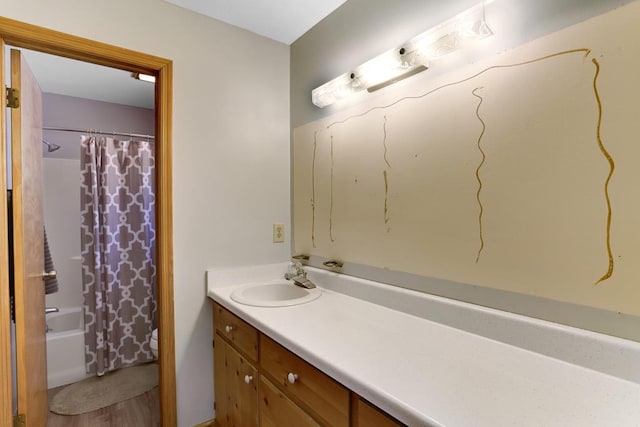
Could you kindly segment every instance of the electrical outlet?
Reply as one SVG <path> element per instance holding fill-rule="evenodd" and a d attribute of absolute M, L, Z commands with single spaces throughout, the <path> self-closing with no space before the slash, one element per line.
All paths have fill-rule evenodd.
<path fill-rule="evenodd" d="M 273 242 L 276 243 L 284 243 L 285 225 L 281 223 L 280 223 L 274 223 L 273 226 Z"/>

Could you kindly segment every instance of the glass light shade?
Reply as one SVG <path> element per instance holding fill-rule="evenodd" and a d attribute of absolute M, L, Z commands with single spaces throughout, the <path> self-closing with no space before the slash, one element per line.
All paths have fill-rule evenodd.
<path fill-rule="evenodd" d="M 132 73 L 131 76 L 136 79 L 139 80 L 151 83 L 155 83 L 156 78 L 152 75 L 150 75 L 139 73 Z"/>
<path fill-rule="evenodd" d="M 484 4 L 480 4 L 465 11 L 449 20 L 442 23 L 428 31 L 415 37 L 412 42 L 421 53 L 422 55 L 431 60 L 446 55 L 462 48 L 471 42 L 485 38 L 494 34 L 485 20 L 484 11 Z"/>
<path fill-rule="evenodd" d="M 357 67 L 353 72 L 344 74 L 328 82 L 312 91 L 312 102 L 317 106 L 323 108 L 349 96 L 353 93 L 366 89 L 371 92 L 427 69 L 429 60 L 443 56 L 466 46 L 469 42 L 491 36 L 493 33 L 486 22 L 484 5 L 491 0 L 479 4 L 436 26 L 413 38 L 401 47 L 389 50 Z"/>
<path fill-rule="evenodd" d="M 313 90 L 312 91 L 312 102 L 317 106 L 323 108 L 349 96 L 354 93 L 367 89 L 358 78 L 352 73 L 347 73 L 336 78 Z"/>
<path fill-rule="evenodd" d="M 380 85 L 388 81 L 394 80 L 407 73 L 417 66 L 424 65 L 426 70 L 426 63 L 414 49 L 410 44 L 405 47 L 390 50 L 370 60 L 358 67 L 354 72 L 367 88 Z"/>

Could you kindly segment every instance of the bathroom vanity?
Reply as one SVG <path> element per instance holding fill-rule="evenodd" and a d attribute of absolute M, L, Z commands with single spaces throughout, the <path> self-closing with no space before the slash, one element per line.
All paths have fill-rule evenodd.
<path fill-rule="evenodd" d="M 227 310 L 214 301 L 214 352 L 216 411 L 216 421 L 220 427 L 233 426 L 334 426 L 350 427 L 350 408 L 353 403 L 355 426 L 400 426 L 403 425 L 353 394 L 348 389 Z"/>
<path fill-rule="evenodd" d="M 638 343 L 472 305 L 307 267 L 310 278 L 322 294 L 309 302 L 284 306 L 265 306 L 258 301 L 239 303 L 231 296 L 240 289 L 281 280 L 287 263 L 207 271 L 207 294 L 213 300 L 214 348 L 216 418 L 218 425 L 265 426 L 493 426 L 574 426 L 637 426 L 640 421 L 640 347 Z"/>

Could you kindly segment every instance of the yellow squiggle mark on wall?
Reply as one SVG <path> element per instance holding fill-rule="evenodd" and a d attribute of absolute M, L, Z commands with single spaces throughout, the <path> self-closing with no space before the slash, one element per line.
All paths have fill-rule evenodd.
<path fill-rule="evenodd" d="M 420 95 L 403 97 L 391 103 L 385 105 L 373 107 L 361 113 L 347 117 L 345 119 L 333 122 L 325 127 L 328 129 L 339 124 L 343 124 L 352 119 L 365 116 L 375 110 L 390 108 L 406 100 L 414 100 L 423 98 L 446 88 L 462 84 L 470 81 L 492 70 L 518 67 L 540 62 L 557 57 L 578 53 L 582 53 L 585 59 L 591 54 L 591 48 L 578 48 L 574 49 L 561 51 L 524 61 L 510 64 L 490 66 L 468 77 L 439 86 Z M 596 70 L 593 81 L 593 88 L 598 108 L 597 138 L 599 147 L 602 153 L 607 160 L 610 166 L 610 170 L 606 180 L 604 189 L 607 206 L 606 245 L 609 262 L 608 271 L 595 283 L 597 284 L 608 279 L 612 276 L 614 268 L 614 263 L 611 245 L 611 225 L 612 211 L 609 193 L 609 184 L 615 169 L 615 164 L 613 159 L 604 146 L 601 137 L 602 105 L 597 86 L 597 80 L 600 69 L 600 65 L 596 59 L 592 57 L 592 62 L 595 66 Z"/>
<path fill-rule="evenodd" d="M 353 115 L 346 118 L 327 125 L 327 129 L 339 124 L 343 124 L 352 119 L 365 116 L 375 110 L 382 109 L 386 109 L 391 107 L 406 100 L 411 100 L 420 99 L 432 94 L 445 88 L 455 86 L 472 80 L 492 70 L 517 67 L 532 64 L 556 57 L 577 53 L 583 53 L 585 59 L 590 53 L 592 49 L 586 48 L 579 48 L 575 49 L 562 51 L 535 58 L 530 60 L 510 64 L 490 66 L 466 78 L 442 85 L 424 93 L 419 95 L 403 97 L 389 104 L 381 106 L 373 107 L 359 114 Z"/>
<path fill-rule="evenodd" d="M 334 176 L 334 139 L 332 134 L 331 136 L 330 153 L 331 163 L 330 186 L 330 201 L 329 224 L 329 233 L 331 242 L 335 241 L 333 234 L 333 210 L 334 194 L 333 190 Z"/>
<path fill-rule="evenodd" d="M 311 173 L 311 177 L 312 195 L 311 200 L 312 216 L 311 233 L 312 247 L 316 249 L 315 240 L 315 166 L 317 150 L 317 131 L 314 131 L 314 142 L 312 164 Z"/>
<path fill-rule="evenodd" d="M 387 118 L 385 114 L 384 119 L 383 128 L 384 136 L 383 140 L 384 154 L 384 158 L 385 162 L 390 169 L 391 167 L 388 160 L 387 157 L 388 148 L 386 143 L 387 141 L 387 133 L 386 128 Z"/>
<path fill-rule="evenodd" d="M 485 162 L 486 156 L 481 146 L 481 141 L 485 133 L 486 125 L 479 113 L 483 99 L 481 95 L 477 94 L 478 89 L 479 91 L 483 87 L 477 87 L 472 91 L 472 95 L 477 98 L 479 101 L 475 111 L 476 116 L 482 125 L 482 130 L 477 141 L 477 146 L 482 156 L 482 159 L 475 172 L 475 175 L 478 182 L 478 187 L 476 197 L 480 209 L 479 216 L 479 229 L 480 247 L 477 254 L 476 263 L 478 263 L 482 251 L 484 247 L 483 228 L 483 214 L 484 210 L 480 196 L 482 189 L 482 182 L 480 176 L 480 170 Z"/>
<path fill-rule="evenodd" d="M 601 136 L 602 112 L 602 105 L 597 86 L 597 81 L 600 70 L 600 66 L 597 59 L 593 58 L 592 61 L 596 69 L 593 80 L 593 89 L 598 108 L 597 139 L 599 147 L 603 155 L 609 163 L 610 169 L 604 187 L 604 192 L 607 205 L 606 239 L 606 243 L 608 258 L 609 260 L 607 272 L 595 283 L 598 284 L 608 279 L 613 275 L 614 263 L 610 240 L 611 240 L 611 233 L 612 211 L 609 193 L 609 184 L 615 169 L 615 164 L 613 159 L 603 144 Z"/>
<path fill-rule="evenodd" d="M 384 220 L 385 224 L 388 224 L 390 220 L 388 209 L 388 179 L 387 170 L 383 170 L 384 184 L 385 193 L 384 210 Z M 387 233 L 391 230 L 387 229 Z"/>
<path fill-rule="evenodd" d="M 385 196 L 384 205 L 384 220 L 385 224 L 388 224 L 390 220 L 388 202 L 388 171 L 383 169 L 384 185 Z M 384 160 L 389 169 L 391 169 L 391 166 L 388 160 L 387 155 L 388 150 L 387 143 L 387 132 L 386 128 L 387 118 L 385 114 L 383 125 L 383 131 L 384 135 L 383 140 L 384 156 Z M 391 231 L 388 227 L 387 232 Z"/>

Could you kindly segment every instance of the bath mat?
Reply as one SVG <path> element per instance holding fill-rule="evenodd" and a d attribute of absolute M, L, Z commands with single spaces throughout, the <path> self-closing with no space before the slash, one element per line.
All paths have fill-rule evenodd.
<path fill-rule="evenodd" d="M 76 415 L 100 409 L 145 393 L 158 385 L 158 363 L 148 363 L 118 370 L 107 374 L 101 377 L 92 377 L 64 387 L 50 399 L 50 411 L 62 415 Z"/>

